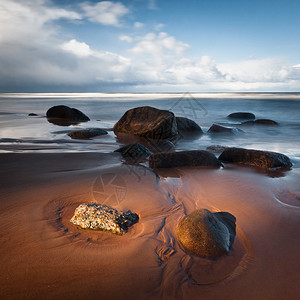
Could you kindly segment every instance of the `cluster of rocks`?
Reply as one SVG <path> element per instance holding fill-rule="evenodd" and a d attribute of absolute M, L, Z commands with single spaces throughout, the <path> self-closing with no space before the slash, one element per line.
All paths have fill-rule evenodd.
<path fill-rule="evenodd" d="M 179 151 L 175 152 L 175 143 L 180 139 L 194 139 L 204 134 L 200 126 L 192 120 L 182 117 L 177 117 L 170 111 L 157 109 L 149 106 L 144 106 L 128 110 L 115 125 L 113 130 L 118 139 L 124 141 L 125 146 L 114 151 L 120 153 L 126 162 L 133 164 L 149 161 L 149 167 L 155 170 L 159 169 L 183 167 L 202 167 L 219 168 L 228 163 L 239 164 L 267 169 L 280 168 L 291 168 L 292 164 L 288 157 L 280 153 L 248 149 L 220 146 L 206 150 Z M 180 243 L 186 250 L 198 255 L 206 257 L 218 257 L 229 252 L 235 239 L 236 231 L 236 218 L 228 212 L 211 212 L 205 209 L 200 209 L 184 217 L 179 223 L 177 229 L 177 236 Z M 138 222 L 139 216 L 131 211 L 119 212 L 114 208 L 98 203 L 85 203 L 78 206 L 70 222 L 84 229 L 107 231 L 119 235 L 125 234 L 130 226 Z M 59 125 L 67 126 L 90 120 L 86 115 L 74 108 L 61 105 L 50 108 L 47 112 L 49 122 Z M 237 112 L 226 116 L 230 119 L 244 121 L 239 125 L 279 125 L 275 121 L 267 119 L 256 119 L 254 114 L 246 112 Z M 76 139 L 89 139 L 96 136 L 108 134 L 105 130 L 98 128 L 90 128 L 68 132 L 69 137 Z M 226 127 L 214 123 L 208 130 L 207 134 L 239 134 L 244 132 L 238 128 Z M 128 137 L 134 137 L 139 142 L 129 143 Z M 218 158 L 211 152 L 221 152 Z"/>

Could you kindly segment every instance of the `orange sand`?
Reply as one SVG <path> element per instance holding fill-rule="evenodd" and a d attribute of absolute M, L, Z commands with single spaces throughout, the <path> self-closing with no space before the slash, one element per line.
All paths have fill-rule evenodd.
<path fill-rule="evenodd" d="M 202 169 L 182 169 L 175 172 L 181 177 L 170 177 L 159 180 L 153 172 L 145 168 L 122 165 L 119 154 L 76 153 L 72 154 L 1 154 L 0 213 L 0 299 L 244 299 L 296 299 L 300 297 L 300 208 L 299 191 L 296 186 L 299 176 L 271 178 L 250 168 L 227 168 L 218 170 Z M 201 258 L 185 252 L 178 243 L 176 236 L 176 227 L 181 217 L 199 208 L 206 208 L 212 211 L 228 211 L 237 218 L 237 235 L 231 252 L 226 256 L 213 260 Z M 109 205 L 119 210 L 130 210 L 139 214 L 140 220 L 123 236 L 116 236 L 109 233 L 82 230 L 69 223 L 75 208 L 81 203 L 95 201 Z"/>

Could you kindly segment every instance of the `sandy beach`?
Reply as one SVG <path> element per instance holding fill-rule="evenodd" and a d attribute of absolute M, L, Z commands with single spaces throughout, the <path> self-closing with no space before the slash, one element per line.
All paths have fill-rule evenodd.
<path fill-rule="evenodd" d="M 295 174 L 286 181 L 286 177 L 272 178 L 251 168 L 227 166 L 222 169 L 185 168 L 172 170 L 173 177 L 158 176 L 147 168 L 122 164 L 120 154 L 82 153 L 2 153 L 0 157 L 1 165 L 0 234 L 2 271 L 0 276 L 1 298 L 6 299 L 96 299 L 201 299 L 291 299 L 296 299 L 300 293 L 299 256 L 300 239 L 299 235 L 300 221 L 299 189 L 296 184 L 300 174 Z M 230 253 L 218 259 L 206 259 L 190 254 L 181 247 L 176 236 L 176 227 L 181 218 L 198 208 L 206 208 L 214 212 L 227 210 L 237 218 L 237 235 Z M 77 205 L 86 202 L 96 202 L 105 204 L 120 210 L 130 210 L 138 214 L 140 219 L 124 236 L 118 236 L 104 232 L 82 230 L 69 222 Z"/>

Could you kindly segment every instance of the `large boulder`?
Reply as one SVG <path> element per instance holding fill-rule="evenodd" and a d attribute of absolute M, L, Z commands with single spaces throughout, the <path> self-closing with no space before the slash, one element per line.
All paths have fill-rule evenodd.
<path fill-rule="evenodd" d="M 107 231 L 119 235 L 126 233 L 129 227 L 138 222 L 139 218 L 137 214 L 133 213 L 129 210 L 125 212 L 119 212 L 115 209 L 111 207 L 104 205 L 96 203 L 84 203 L 77 207 L 73 216 L 70 221 L 72 223 L 79 226 L 84 229 Z"/>
<path fill-rule="evenodd" d="M 177 127 L 180 138 L 184 138 L 197 137 L 203 134 L 203 132 L 201 128 L 197 123 L 190 119 L 183 117 L 176 117 Z"/>
<path fill-rule="evenodd" d="M 128 134 L 136 136 L 143 137 L 147 139 L 156 140 L 171 139 L 176 137 L 178 133 L 176 120 L 174 115 L 171 111 L 157 109 L 149 106 L 144 106 L 128 110 L 114 126 L 114 133 L 118 136 L 124 134 Z"/>
<path fill-rule="evenodd" d="M 189 151 L 172 152 L 164 153 L 156 153 L 151 155 L 149 159 L 149 165 L 152 169 L 167 168 L 181 167 L 192 166 L 202 166 L 217 167 L 221 167 L 222 163 L 216 158 L 214 154 L 204 150 L 193 150 Z"/>
<path fill-rule="evenodd" d="M 236 230 L 236 218 L 232 215 L 230 213 L 224 212 L 213 213 L 205 209 L 199 209 L 184 217 L 180 222 L 177 228 L 177 237 L 184 248 L 195 254 L 206 257 L 217 257 L 228 253 L 234 241 Z"/>
<path fill-rule="evenodd" d="M 226 163 L 233 163 L 252 166 L 258 167 L 266 169 L 273 168 L 291 168 L 292 164 L 289 158 L 285 155 L 280 153 L 274 152 L 265 151 L 248 149 L 240 148 L 226 148 L 219 157 L 219 160 Z"/>
<path fill-rule="evenodd" d="M 102 129 L 98 128 L 88 128 L 90 129 L 75 130 L 68 133 L 68 136 L 72 138 L 73 139 L 89 139 L 93 137 L 104 135 L 107 135 L 108 133 L 108 132 Z"/>
<path fill-rule="evenodd" d="M 153 153 L 147 148 L 143 145 L 138 143 L 134 143 L 122 147 L 114 151 L 115 152 L 119 152 L 125 160 L 129 162 L 138 163 L 143 161 Z"/>
<path fill-rule="evenodd" d="M 231 134 L 229 135 L 243 133 L 243 131 L 237 128 L 231 128 L 222 126 L 217 124 L 213 124 L 209 129 L 207 133 L 212 134 L 221 134 L 219 133 L 226 134 Z"/>
<path fill-rule="evenodd" d="M 235 112 L 230 114 L 226 117 L 233 119 L 238 119 L 251 120 L 255 119 L 255 115 L 253 113 L 247 112 Z"/>
<path fill-rule="evenodd" d="M 46 116 L 49 122 L 54 124 L 57 125 L 63 126 L 67 126 L 80 123 L 81 122 L 86 122 L 90 120 L 85 114 L 78 110 L 74 108 L 71 108 L 67 106 L 63 105 L 58 105 L 60 106 L 54 106 L 47 110 Z"/>

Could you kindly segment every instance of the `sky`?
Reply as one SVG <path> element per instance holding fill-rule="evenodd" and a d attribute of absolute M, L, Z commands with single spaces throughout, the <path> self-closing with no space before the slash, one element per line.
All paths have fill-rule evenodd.
<path fill-rule="evenodd" d="M 300 92 L 300 0 L 295 0 L 145 0 L 117 1 L 38 0 L 0 0 L 0 92 L 261 92 Z"/>

